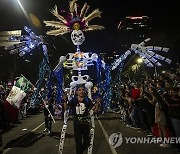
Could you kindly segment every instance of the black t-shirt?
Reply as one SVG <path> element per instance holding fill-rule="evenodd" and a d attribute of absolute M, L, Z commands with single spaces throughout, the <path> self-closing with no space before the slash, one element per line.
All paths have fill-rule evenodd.
<path fill-rule="evenodd" d="M 75 97 L 71 99 L 68 104 L 70 107 L 72 111 L 73 117 L 74 115 L 74 120 L 77 122 L 83 123 L 84 122 L 88 122 L 88 118 L 89 112 L 93 106 L 93 104 L 91 100 L 87 97 L 83 97 L 85 98 L 80 102 L 79 102 L 77 97 Z"/>

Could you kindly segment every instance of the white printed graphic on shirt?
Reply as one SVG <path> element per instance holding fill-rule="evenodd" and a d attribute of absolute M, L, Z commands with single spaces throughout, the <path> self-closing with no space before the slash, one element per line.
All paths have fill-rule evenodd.
<path fill-rule="evenodd" d="M 79 103 L 79 106 L 76 106 L 76 114 L 80 114 L 81 115 L 85 112 L 85 108 L 86 108 L 84 103 Z"/>

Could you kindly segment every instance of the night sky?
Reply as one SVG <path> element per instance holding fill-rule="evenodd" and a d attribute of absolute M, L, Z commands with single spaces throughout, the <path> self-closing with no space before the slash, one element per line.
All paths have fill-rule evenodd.
<path fill-rule="evenodd" d="M 92 20 L 89 24 L 98 24 L 103 26 L 106 28 L 102 31 L 85 32 L 86 39 L 81 48 L 82 51 L 89 51 L 98 53 L 102 52 L 111 53 L 116 50 L 120 54 L 124 52 L 119 49 L 120 46 L 117 37 L 118 32 L 117 27 L 120 21 L 127 16 L 142 16 L 140 15 L 148 16 L 150 25 L 152 28 L 152 36 L 151 40 L 150 45 L 155 45 L 169 47 L 171 53 L 169 54 L 170 58 L 176 62 L 179 62 L 180 52 L 180 46 L 179 48 L 180 40 L 180 5 L 178 4 L 178 0 L 120 0 L 122 1 L 114 0 L 79 0 L 78 3 L 81 7 L 86 1 L 90 6 L 89 13 L 91 13 L 94 9 L 98 8 L 102 11 L 101 18 L 96 18 Z M 38 35 L 43 35 L 47 37 L 44 39 L 48 44 L 50 56 L 54 57 L 52 59 L 54 66 L 58 59 L 61 55 L 65 55 L 69 52 L 75 52 L 76 49 L 72 43 L 70 38 L 70 34 L 55 37 L 53 36 L 47 36 L 46 35 L 45 32 L 50 29 L 42 23 L 42 27 L 35 27 L 32 23 L 28 21 L 23 12 L 20 8 L 16 0 L 0 0 L 0 31 L 5 30 L 15 30 L 19 29 L 23 30 L 23 27 L 26 25 L 33 29 Z M 37 16 L 41 22 L 44 20 L 56 20 L 54 16 L 48 10 L 53 8 L 56 3 L 60 11 L 62 9 L 67 10 L 69 1 L 67 0 L 20 0 L 20 1 L 26 12 L 28 17 L 30 13 L 31 13 Z M 0 51 L 3 52 L 2 49 L 1 47 Z"/>

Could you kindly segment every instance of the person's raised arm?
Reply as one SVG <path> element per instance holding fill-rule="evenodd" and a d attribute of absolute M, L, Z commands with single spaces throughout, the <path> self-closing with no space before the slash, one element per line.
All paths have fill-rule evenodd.
<path fill-rule="evenodd" d="M 95 103 L 93 107 L 94 108 L 92 108 L 94 113 L 97 113 L 99 108 L 99 104 L 101 104 L 102 100 L 100 97 L 96 99 L 95 98 Z"/>

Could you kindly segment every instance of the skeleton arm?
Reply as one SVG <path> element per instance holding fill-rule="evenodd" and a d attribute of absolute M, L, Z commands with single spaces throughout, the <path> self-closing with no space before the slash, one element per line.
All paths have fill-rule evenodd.
<path fill-rule="evenodd" d="M 111 65 L 112 70 L 116 69 L 120 64 L 120 63 L 128 57 L 131 53 L 130 49 L 129 51 L 128 49 L 126 52 L 114 61 Z"/>
<path fill-rule="evenodd" d="M 66 57 L 65 56 L 61 56 L 59 59 L 59 62 L 56 66 L 53 71 L 56 72 L 57 72 L 62 68 L 63 64 L 66 60 Z"/>

